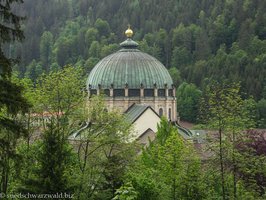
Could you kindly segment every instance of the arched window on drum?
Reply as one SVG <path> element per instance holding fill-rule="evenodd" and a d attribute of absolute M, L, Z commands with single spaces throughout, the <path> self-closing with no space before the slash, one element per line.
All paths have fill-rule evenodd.
<path fill-rule="evenodd" d="M 171 122 L 171 115 L 172 117 L 171 108 L 169 108 L 168 113 L 168 117 Z"/>
<path fill-rule="evenodd" d="M 159 111 L 159 116 L 162 117 L 163 115 L 163 108 L 160 108 Z"/>

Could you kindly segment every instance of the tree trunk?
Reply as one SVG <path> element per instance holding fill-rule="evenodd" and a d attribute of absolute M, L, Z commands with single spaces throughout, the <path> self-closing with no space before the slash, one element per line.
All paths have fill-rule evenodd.
<path fill-rule="evenodd" d="M 223 154 L 222 139 L 222 131 L 220 127 L 219 130 L 219 144 L 220 156 L 219 154 L 220 160 L 220 168 L 222 183 L 222 190 L 223 200 L 225 200 L 226 199 L 225 190 L 224 172 Z"/>
<path fill-rule="evenodd" d="M 237 189 L 236 184 L 237 186 L 236 173 L 236 168 L 235 153 L 235 132 L 233 129 L 233 145 L 232 149 L 233 147 L 232 151 L 233 149 L 233 155 L 232 153 L 233 159 L 232 157 L 233 161 L 233 179 L 234 195 L 234 199 L 237 199 Z"/>

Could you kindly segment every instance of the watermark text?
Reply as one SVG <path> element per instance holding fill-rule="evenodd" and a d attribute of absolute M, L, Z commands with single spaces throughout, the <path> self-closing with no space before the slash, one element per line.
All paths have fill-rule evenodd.
<path fill-rule="evenodd" d="M 69 193 L 63 193 L 45 194 L 36 194 L 26 193 L 8 194 L 0 193 L 0 199 L 6 198 L 9 199 L 73 199 L 74 197 L 74 195 Z"/>

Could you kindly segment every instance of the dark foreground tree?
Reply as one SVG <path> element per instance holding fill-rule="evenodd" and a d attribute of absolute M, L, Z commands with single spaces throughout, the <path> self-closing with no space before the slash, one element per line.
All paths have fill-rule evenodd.
<path fill-rule="evenodd" d="M 16 153 L 16 149 L 17 141 L 21 136 L 23 132 L 22 125 L 15 120 L 15 116 L 22 110 L 22 113 L 26 111 L 28 107 L 26 100 L 22 97 L 21 92 L 22 88 L 19 86 L 11 82 L 12 66 L 15 60 L 7 57 L 4 52 L 3 47 L 15 41 L 21 41 L 23 38 L 23 33 L 20 28 L 20 23 L 22 18 L 13 13 L 11 8 L 14 3 L 22 3 L 22 0 L 4 0 L 0 2 L 0 70 L 0 193 L 7 193 L 11 164 L 11 160 L 16 161 L 18 158 Z"/>
<path fill-rule="evenodd" d="M 71 194 L 71 188 L 69 182 L 69 178 L 66 174 L 73 163 L 71 162 L 74 155 L 71 152 L 71 148 L 61 132 L 56 127 L 55 123 L 47 124 L 47 128 L 44 134 L 43 133 L 42 141 L 37 143 L 30 148 L 35 149 L 35 153 L 31 155 L 30 161 L 34 161 L 30 167 L 30 172 L 29 176 L 22 181 L 23 183 L 17 191 L 21 192 L 25 194 L 29 193 L 34 194 L 49 194 L 64 193 Z M 31 153 L 27 151 L 26 153 Z"/>

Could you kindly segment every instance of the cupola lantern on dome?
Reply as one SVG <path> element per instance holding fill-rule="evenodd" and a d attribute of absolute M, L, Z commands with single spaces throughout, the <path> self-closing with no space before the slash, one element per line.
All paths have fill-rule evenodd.
<path fill-rule="evenodd" d="M 130 29 L 130 25 L 128 25 L 128 29 L 125 32 L 125 36 L 126 34 L 127 38 L 124 42 L 120 43 L 120 46 L 124 48 L 125 49 L 133 49 L 138 47 L 138 43 L 131 39 L 133 35 L 133 32 L 131 28 Z"/>

